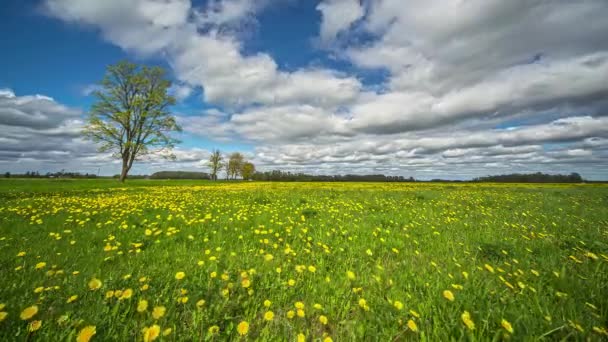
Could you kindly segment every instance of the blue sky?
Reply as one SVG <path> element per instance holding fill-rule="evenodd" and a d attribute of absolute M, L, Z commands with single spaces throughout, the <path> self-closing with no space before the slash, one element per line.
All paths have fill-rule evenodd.
<path fill-rule="evenodd" d="M 386 173 L 427 179 L 439 177 L 461 179 L 496 173 L 538 171 L 556 173 L 578 172 L 590 179 L 608 179 L 608 105 L 608 22 L 608 4 L 600 0 L 569 2 L 500 1 L 300 0 L 137 0 L 133 1 L 53 0 L 26 1 L 6 0 L 0 12 L 0 44 L 5 52 L 0 56 L 0 169 L 14 172 L 68 169 L 85 172 L 101 168 L 103 174 L 115 174 L 119 167 L 109 154 L 100 154 L 79 134 L 93 99 L 87 92 L 103 77 L 106 66 L 123 59 L 164 67 L 175 84 L 172 89 L 179 101 L 173 111 L 184 128 L 175 163 L 149 156 L 135 166 L 134 173 L 147 173 L 167 169 L 204 170 L 210 148 L 219 148 L 224 152 L 241 151 L 262 170 L 276 169 L 314 173 Z"/>

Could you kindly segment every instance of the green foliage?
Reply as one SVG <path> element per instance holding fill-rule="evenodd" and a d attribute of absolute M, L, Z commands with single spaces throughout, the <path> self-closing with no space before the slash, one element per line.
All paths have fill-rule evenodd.
<path fill-rule="evenodd" d="M 169 80 L 165 79 L 165 71 L 159 67 L 141 67 L 129 62 L 124 61 L 108 67 L 107 73 L 101 82 L 101 89 L 92 94 L 97 98 L 91 109 L 87 125 L 83 132 L 85 137 L 100 145 L 99 152 L 111 152 L 122 161 L 122 167 L 121 180 L 124 180 L 134 161 L 148 154 L 154 153 L 167 158 L 174 158 L 170 151 L 177 142 L 169 133 L 181 130 L 176 121 L 175 117 L 170 114 L 169 107 L 175 103 L 175 99 L 166 92 L 171 84 Z"/>

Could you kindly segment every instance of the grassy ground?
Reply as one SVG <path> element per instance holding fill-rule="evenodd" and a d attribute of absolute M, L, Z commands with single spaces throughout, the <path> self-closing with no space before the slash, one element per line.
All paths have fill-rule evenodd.
<path fill-rule="evenodd" d="M 150 340 L 158 334 L 157 340 L 297 340 L 299 335 L 307 340 L 364 341 L 419 340 L 437 341 L 488 340 L 606 340 L 608 334 L 608 187 L 600 185 L 397 184 L 379 183 L 234 183 L 131 181 L 123 185 L 111 180 L 1 180 L 0 191 L 0 313 L 0 340 L 73 340 L 95 328 L 94 340 Z M 161 318 L 153 312 L 158 306 L 167 309 Z"/>

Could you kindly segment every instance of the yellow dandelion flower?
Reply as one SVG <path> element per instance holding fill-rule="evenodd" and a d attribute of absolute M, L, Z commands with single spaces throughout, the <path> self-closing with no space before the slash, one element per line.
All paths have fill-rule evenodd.
<path fill-rule="evenodd" d="M 154 341 L 160 334 L 160 326 L 155 324 L 149 327 L 147 327 L 142 330 L 143 334 L 143 338 L 144 342 Z"/>
<path fill-rule="evenodd" d="M 292 310 L 288 310 L 290 311 L 287 311 L 286 315 L 288 319 L 291 319 L 295 317 L 295 312 Z"/>
<path fill-rule="evenodd" d="M 237 330 L 238 334 L 242 336 L 246 335 L 249 331 L 249 323 L 245 321 L 241 321 L 237 326 Z"/>
<path fill-rule="evenodd" d="M 125 290 L 124 290 L 121 295 L 119 299 L 121 300 L 124 299 L 130 299 L 132 297 L 133 291 L 133 290 L 129 288 Z"/>
<path fill-rule="evenodd" d="M 308 271 L 312 273 L 315 273 L 316 271 L 316 267 L 315 267 L 311 265 L 309 266 L 308 267 Z"/>
<path fill-rule="evenodd" d="M 38 310 L 38 307 L 35 305 L 28 307 L 23 310 L 20 315 L 20 318 L 23 320 L 28 320 L 30 319 L 37 314 Z"/>
<path fill-rule="evenodd" d="M 503 319 L 501 321 L 501 326 L 508 332 L 512 334 L 513 333 L 513 329 L 511 324 L 507 320 Z"/>
<path fill-rule="evenodd" d="M 402 305 L 404 304 L 399 301 L 394 301 L 393 306 L 398 310 L 402 310 L 404 306 Z"/>
<path fill-rule="evenodd" d="M 82 328 L 78 334 L 77 337 L 77 342 L 89 342 L 92 337 L 96 334 L 96 327 L 94 326 L 87 326 L 83 328 Z"/>
<path fill-rule="evenodd" d="M 294 286 L 296 282 L 294 279 L 289 279 L 288 281 L 288 285 L 290 286 Z"/>
<path fill-rule="evenodd" d="M 407 325 L 410 330 L 414 332 L 418 332 L 419 331 L 417 326 L 415 322 L 414 321 L 410 319 L 409 321 L 408 319 Z"/>
<path fill-rule="evenodd" d="M 270 307 L 272 303 L 271 301 L 267 299 L 267 300 L 264 301 L 263 305 L 266 307 Z"/>
<path fill-rule="evenodd" d="M 42 321 L 38 320 L 34 320 L 28 324 L 28 328 L 26 329 L 30 332 L 33 332 L 39 330 L 42 324 Z"/>
<path fill-rule="evenodd" d="M 208 333 L 212 335 L 218 334 L 220 329 L 219 326 L 215 325 L 212 326 L 208 328 Z"/>
<path fill-rule="evenodd" d="M 2 303 L 0 303 L 0 312 L 2 309 L 3 311 L 6 306 L 6 304 Z"/>
<path fill-rule="evenodd" d="M 324 338 L 323 341 L 324 342 L 333 342 L 333 339 L 330 337 L 328 336 Z"/>
<path fill-rule="evenodd" d="M 206 301 L 202 299 L 198 301 L 197 300 L 196 306 L 200 308 L 204 306 L 206 302 Z"/>
<path fill-rule="evenodd" d="M 167 336 L 171 334 L 172 330 L 172 328 L 166 328 L 163 332 L 162 334 L 163 336 Z"/>
<path fill-rule="evenodd" d="M 44 287 L 38 287 L 34 289 L 34 293 L 40 293 L 44 291 Z"/>
<path fill-rule="evenodd" d="M 148 301 L 144 299 L 138 302 L 137 311 L 140 313 L 145 312 L 147 310 L 148 306 Z"/>
<path fill-rule="evenodd" d="M 491 273 L 494 273 L 494 268 L 488 264 L 486 264 L 485 263 L 484 268 Z"/>
<path fill-rule="evenodd" d="M 475 325 L 470 316 L 470 314 L 468 311 L 464 311 L 462 315 L 461 314 L 461 318 L 463 322 L 469 330 L 473 330 L 475 329 Z"/>
<path fill-rule="evenodd" d="M 185 273 L 180 271 L 175 274 L 175 279 L 177 280 L 181 280 L 185 277 Z"/>
<path fill-rule="evenodd" d="M 453 293 L 449 290 L 444 290 L 443 293 L 443 297 L 450 301 L 454 301 L 455 298 Z"/>
<path fill-rule="evenodd" d="M 6 312 L 0 312 L 0 322 L 4 321 L 8 315 L 8 313 Z"/>
<path fill-rule="evenodd" d="M 156 306 L 158 307 L 154 307 L 153 310 L 152 314 L 153 318 L 157 320 L 164 316 L 166 312 L 166 308 L 163 306 Z"/>
<path fill-rule="evenodd" d="M 303 309 L 305 308 L 305 304 L 302 302 L 299 301 L 294 304 L 294 305 L 296 309 Z"/>
<path fill-rule="evenodd" d="M 297 309 L 296 312 L 297 316 L 301 318 L 304 318 L 305 316 L 305 311 L 302 309 Z"/>
<path fill-rule="evenodd" d="M 241 286 L 244 288 L 249 288 L 251 285 L 251 280 L 250 282 L 249 278 L 243 278 L 241 282 Z"/>
<path fill-rule="evenodd" d="M 114 291 L 112 290 L 110 290 L 106 292 L 105 297 L 106 299 L 110 299 L 110 298 L 114 297 Z"/>
<path fill-rule="evenodd" d="M 319 317 L 319 322 L 324 325 L 327 325 L 328 323 L 328 318 L 326 316 L 322 315 L 320 316 Z"/>
<path fill-rule="evenodd" d="M 69 303 L 71 303 L 77 300 L 78 296 L 76 295 L 72 295 L 72 296 L 68 298 L 66 302 Z"/>
<path fill-rule="evenodd" d="M 89 289 L 95 291 L 93 290 L 97 290 L 102 287 L 102 283 L 99 279 L 95 278 L 94 278 L 90 280 L 88 284 Z"/>
<path fill-rule="evenodd" d="M 264 315 L 264 320 L 268 321 L 272 321 L 274 318 L 274 313 L 271 311 L 267 311 Z"/>
<path fill-rule="evenodd" d="M 35 265 L 35 269 L 41 269 L 45 267 L 46 267 L 46 262 L 40 262 Z"/>
<path fill-rule="evenodd" d="M 269 254 L 266 254 L 264 257 L 265 261 L 270 261 L 274 259 L 273 255 Z"/>
<path fill-rule="evenodd" d="M 297 342 L 304 342 L 306 341 L 306 337 L 303 333 L 299 333 L 297 336 Z"/>
<path fill-rule="evenodd" d="M 26 252 L 22 251 L 18 253 L 17 256 L 18 257 L 22 257 L 26 255 Z"/>

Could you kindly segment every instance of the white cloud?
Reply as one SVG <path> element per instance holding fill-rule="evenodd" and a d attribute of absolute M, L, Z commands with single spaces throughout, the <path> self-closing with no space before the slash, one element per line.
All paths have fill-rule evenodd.
<path fill-rule="evenodd" d="M 364 15 L 364 11 L 362 1 L 358 0 L 324 0 L 317 5 L 316 9 L 322 13 L 322 19 L 320 29 L 320 39 L 323 44 L 328 44 L 335 40 L 340 32 L 346 30 L 356 21 Z"/>

